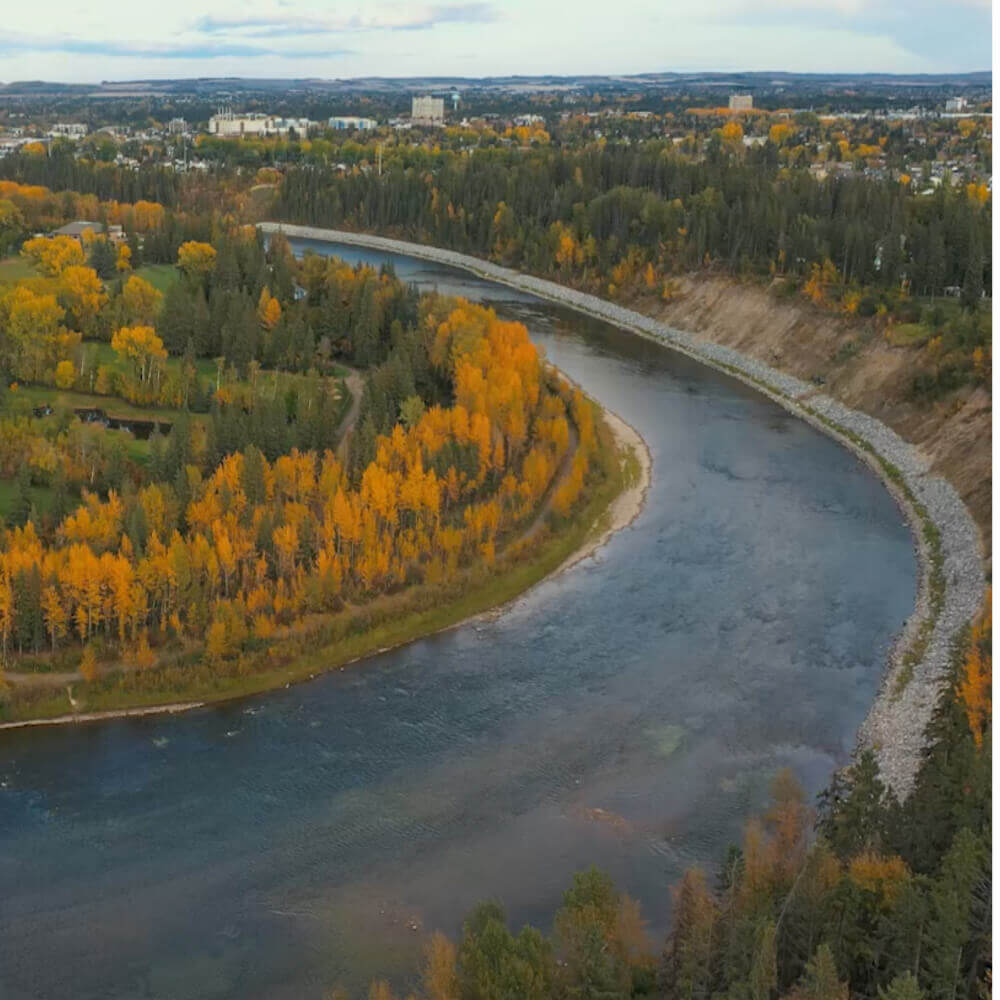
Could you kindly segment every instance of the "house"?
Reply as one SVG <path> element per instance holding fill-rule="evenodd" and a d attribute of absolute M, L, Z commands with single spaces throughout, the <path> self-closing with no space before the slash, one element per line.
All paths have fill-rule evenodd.
<path fill-rule="evenodd" d="M 83 220 L 79 220 L 67 224 L 53 231 L 50 236 L 69 236 L 76 239 L 83 245 L 85 241 L 85 233 L 89 232 L 96 235 L 106 232 L 103 223 Z M 107 227 L 106 236 L 110 242 L 117 244 L 126 240 L 122 225 L 111 225 Z"/>
<path fill-rule="evenodd" d="M 751 94 L 731 94 L 728 103 L 729 110 L 736 111 L 749 111 L 753 109 L 753 98 Z"/>

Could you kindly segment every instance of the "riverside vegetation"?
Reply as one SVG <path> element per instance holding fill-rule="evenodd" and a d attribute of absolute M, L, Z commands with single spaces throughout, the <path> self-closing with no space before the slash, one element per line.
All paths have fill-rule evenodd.
<path fill-rule="evenodd" d="M 594 869 L 576 874 L 548 936 L 529 926 L 511 933 L 499 902 L 484 902 L 467 917 L 457 944 L 438 932 L 428 940 L 421 983 L 410 992 L 396 994 L 387 981 L 372 982 L 368 1000 L 392 1000 L 396 995 L 427 1000 L 624 1000 L 641 997 L 694 1000 L 848 1000 L 956 1000 L 989 996 L 991 977 L 991 695 L 991 621 L 988 611 L 954 651 L 950 682 L 938 705 L 914 792 L 901 804 L 881 781 L 873 754 L 867 753 L 833 780 L 813 812 L 789 771 L 775 775 L 769 812 L 747 824 L 741 845 L 731 847 L 713 879 L 700 869 L 689 869 L 674 890 L 673 924 L 659 950 L 646 933 L 637 902 L 617 892 L 608 877 Z"/>
<path fill-rule="evenodd" d="M 269 218 L 398 234 L 491 258 L 654 313 L 684 300 L 691 277 L 760 282 L 775 300 L 796 301 L 852 324 L 830 364 L 846 366 L 863 354 L 873 334 L 906 356 L 901 396 L 919 419 L 940 410 L 955 412 L 969 393 L 989 394 L 990 317 L 980 302 L 991 275 L 990 191 L 980 183 L 941 186 L 930 194 L 906 174 L 872 165 L 899 137 L 825 134 L 839 127 L 805 119 L 748 150 L 731 122 L 708 120 L 680 144 L 638 134 L 630 143 L 568 132 L 552 145 L 528 135 L 519 147 L 464 149 L 421 137 L 388 144 L 383 175 L 374 170 L 375 142 L 332 143 L 326 155 L 297 142 L 246 169 L 247 143 L 227 143 L 217 166 L 204 175 L 182 175 L 155 165 L 128 171 L 64 149 L 7 157 L 0 170 L 11 182 L 0 217 L 9 245 L 16 246 L 46 212 L 56 221 L 89 215 L 76 207 L 92 196 L 120 200 L 94 211 L 122 214 L 135 264 L 171 265 L 183 241 L 216 244 L 219 205 L 231 224 Z M 423 995 L 441 1000 L 541 997 L 838 998 L 848 995 L 897 1000 L 989 995 L 990 646 L 988 625 L 980 625 L 956 650 L 950 679 L 931 726 L 916 787 L 902 805 L 894 800 L 867 754 L 835 781 L 821 803 L 817 838 L 811 842 L 811 812 L 788 776 L 776 780 L 774 809 L 752 824 L 714 881 L 693 870 L 677 888 L 674 927 L 659 958 L 642 931 L 638 910 L 597 873 L 582 875 L 569 891 L 550 938 L 529 928 L 511 935 L 499 907 L 489 903 L 471 916 L 457 946 L 438 935 L 430 942 Z M 394 642 L 384 600 L 419 603 L 422 584 L 332 616 L 328 631 L 347 646 L 364 633 Z M 813 176 L 811 155 L 825 142 L 854 157 L 854 170 Z M 239 656 L 196 668 L 210 691 L 218 670 L 236 672 L 256 654 L 251 634 Z M 139 233 L 141 198 L 167 207 L 155 229 Z M 286 321 L 295 304 L 269 274 L 267 284 Z M 604 464 L 604 480 L 584 496 L 600 494 L 616 466 Z M 455 594 L 478 560 L 449 583 Z M 375 982 L 370 996 L 383 1000 L 393 991 Z M 978 125 L 955 141 L 979 142 Z M 304 632 L 296 641 L 313 650 L 317 643 Z M 278 668 L 252 677 L 279 680 Z M 191 315 L 205 313 L 193 298 Z"/>
<path fill-rule="evenodd" d="M 185 239 L 198 225 L 183 222 L 166 238 L 162 214 L 147 210 L 150 247 L 160 255 L 176 252 L 176 272 L 163 294 L 135 272 L 128 242 L 114 250 L 102 235 L 29 239 L 20 252 L 38 273 L 0 289 L 0 361 L 12 382 L 3 399 L 2 467 L 15 476 L 0 559 L 0 652 L 10 672 L 1 710 L 8 720 L 189 697 L 205 698 L 259 689 L 317 668 L 315 649 L 329 646 L 326 667 L 438 626 L 512 596 L 558 564 L 586 535 L 623 481 L 613 442 L 591 403 L 545 365 L 523 327 L 465 301 L 419 295 L 391 274 L 312 255 L 297 262 L 281 237 L 265 243 L 253 229 L 216 226 L 208 241 Z M 145 443 L 73 418 L 70 406 L 96 397 L 111 411 L 125 402 L 162 418 Z M 364 370 L 363 391 L 353 410 L 354 426 L 337 428 L 350 403 L 341 375 L 347 362 Z M 104 256 L 114 277 L 103 281 L 98 270 Z"/>

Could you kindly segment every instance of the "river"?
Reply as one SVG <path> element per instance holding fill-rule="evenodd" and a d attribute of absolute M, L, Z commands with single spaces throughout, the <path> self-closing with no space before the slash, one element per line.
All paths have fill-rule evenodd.
<path fill-rule="evenodd" d="M 790 765 L 813 796 L 846 758 L 878 686 L 888 646 L 913 607 L 917 566 L 903 517 L 875 476 L 847 451 L 735 380 L 603 323 L 456 271 L 408 258 L 392 257 L 397 273 L 424 286 L 491 302 L 503 315 L 523 320 L 551 360 L 645 436 L 654 462 L 651 488 L 642 515 L 593 557 L 539 586 L 494 620 L 474 622 L 293 688 L 186 714 L 0 733 L 0 997 L 20 998 L 319 998 L 338 981 L 357 991 L 375 973 L 391 974 L 402 988 L 417 964 L 425 930 L 458 931 L 463 914 L 480 898 L 501 898 L 513 923 L 547 927 L 574 870 L 596 863 L 639 901 L 656 938 L 668 926 L 671 885 L 686 865 L 717 863 L 750 814 L 764 807 L 772 774 Z M 345 259 L 384 261 L 386 254 L 338 247 Z"/>

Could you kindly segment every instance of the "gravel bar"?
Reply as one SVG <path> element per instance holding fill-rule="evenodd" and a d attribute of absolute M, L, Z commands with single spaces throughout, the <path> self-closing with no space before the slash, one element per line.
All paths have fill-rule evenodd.
<path fill-rule="evenodd" d="M 259 228 L 268 233 L 283 231 L 287 236 L 361 246 L 421 258 L 462 269 L 580 311 L 656 341 L 743 380 L 845 445 L 879 474 L 899 504 L 911 526 L 921 569 L 916 607 L 890 652 L 880 691 L 858 734 L 858 748 L 874 748 L 885 780 L 901 799 L 911 792 L 925 744 L 927 726 L 949 674 L 953 643 L 981 606 L 986 586 L 980 534 L 954 487 L 944 479 L 930 474 L 927 462 L 918 450 L 873 416 L 848 408 L 813 386 L 732 349 L 671 328 L 641 314 L 591 295 L 454 251 L 365 234 L 278 223 L 261 223 Z M 935 566 L 945 591 L 934 598 L 932 583 Z M 906 653 L 923 645 L 922 654 L 916 663 Z M 928 521 L 937 529 L 939 541 L 931 538 Z"/>

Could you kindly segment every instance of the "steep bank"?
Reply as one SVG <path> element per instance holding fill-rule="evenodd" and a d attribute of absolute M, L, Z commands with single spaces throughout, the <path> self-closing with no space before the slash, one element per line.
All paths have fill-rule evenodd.
<path fill-rule="evenodd" d="M 663 323 L 736 350 L 805 381 L 820 377 L 826 394 L 885 423 L 926 457 L 930 473 L 942 476 L 955 487 L 981 531 L 988 560 L 991 553 L 992 406 L 990 394 L 982 387 L 964 386 L 934 404 L 918 404 L 907 397 L 918 348 L 893 346 L 870 322 L 831 314 L 800 299 L 780 299 L 758 284 L 717 277 L 680 278 L 677 297 L 672 302 L 641 304 L 638 308 Z"/>
<path fill-rule="evenodd" d="M 637 312 L 587 294 L 466 255 L 403 241 L 315 227 L 262 223 L 265 232 L 285 231 L 289 236 L 358 245 L 427 259 L 466 270 L 570 307 L 659 342 L 746 381 L 794 413 L 836 438 L 879 473 L 910 521 L 922 568 L 917 606 L 887 666 L 882 689 L 860 733 L 859 741 L 876 749 L 885 779 L 903 797 L 912 789 L 927 726 L 948 671 L 953 642 L 977 610 L 985 588 L 980 533 L 956 489 L 934 469 L 928 455 L 906 441 L 887 424 L 867 413 L 848 407 L 813 384 L 779 370 L 751 354 L 673 328 Z M 738 302 L 733 298 L 733 316 L 738 315 Z"/>

